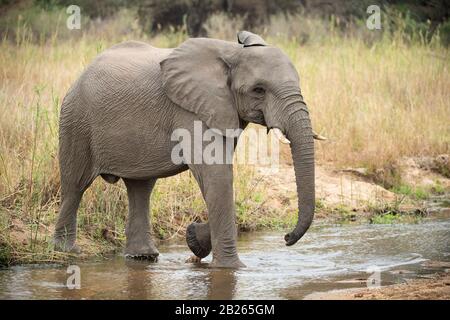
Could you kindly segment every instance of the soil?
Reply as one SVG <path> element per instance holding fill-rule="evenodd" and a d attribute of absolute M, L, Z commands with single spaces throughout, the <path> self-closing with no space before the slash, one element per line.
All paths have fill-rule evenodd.
<path fill-rule="evenodd" d="M 354 213 L 355 218 L 362 218 L 374 208 L 398 201 L 400 196 L 371 181 L 363 169 L 353 168 L 337 169 L 331 164 L 316 164 L 316 203 L 317 211 L 315 216 L 316 220 L 323 218 L 336 219 L 332 212 L 339 212 L 343 207 L 347 211 Z M 294 170 L 289 159 L 284 159 L 278 168 L 274 169 L 266 167 L 256 167 L 256 179 L 263 183 L 264 189 L 268 191 L 264 207 L 277 210 L 281 212 L 292 212 L 297 210 L 297 203 L 296 184 Z M 437 182 L 448 193 L 450 189 L 450 179 L 433 171 L 433 160 L 420 158 L 408 158 L 399 161 L 406 182 L 411 185 L 419 185 L 426 186 Z M 30 237 L 29 230 L 21 219 L 15 218 L 11 222 L 9 236 L 12 241 L 27 246 Z M 48 227 L 41 225 L 36 237 L 44 239 L 53 233 L 53 226 Z M 104 239 L 110 243 L 112 249 L 115 243 L 115 235 L 109 230 L 104 229 L 102 233 Z M 416 209 L 419 204 L 406 200 L 401 203 L 405 211 Z M 80 233 L 78 241 L 85 246 L 95 246 L 95 244 Z"/>
<path fill-rule="evenodd" d="M 373 203 L 382 201 L 391 202 L 397 198 L 395 194 L 371 182 L 367 182 L 362 178 L 344 171 L 340 171 L 323 166 L 316 166 L 316 198 L 327 207 L 346 206 L 354 210 L 358 210 L 366 207 L 368 203 Z M 272 169 L 258 168 L 258 172 L 263 176 L 263 180 L 274 193 L 270 200 L 272 205 L 280 208 L 285 205 L 287 199 L 291 199 L 296 198 L 296 184 L 294 170 L 292 166 L 281 166 L 275 174 Z M 292 205 L 296 206 L 296 202 L 292 202 Z"/>
<path fill-rule="evenodd" d="M 448 269 L 449 272 L 433 274 L 429 278 L 423 279 L 414 279 L 402 284 L 393 285 L 370 289 L 366 288 L 346 289 L 315 293 L 305 297 L 306 300 L 368 300 L 372 299 L 379 300 L 450 300 L 450 269 Z"/>
<path fill-rule="evenodd" d="M 375 183 L 372 176 L 361 168 L 353 168 L 337 169 L 331 164 L 316 164 L 316 195 L 318 212 L 315 218 L 323 218 L 336 208 L 346 208 L 346 210 L 361 213 L 367 212 L 374 208 L 394 204 L 404 211 L 413 211 L 421 205 L 402 195 L 396 194 Z M 266 203 L 269 207 L 283 209 L 288 205 L 290 210 L 296 210 L 297 206 L 296 184 L 293 167 L 286 161 L 276 169 L 261 167 L 256 169 L 263 182 L 273 194 Z M 413 187 L 420 187 L 431 190 L 437 183 L 447 195 L 450 190 L 450 179 L 436 172 L 432 164 L 428 166 L 422 158 L 406 158 L 398 161 L 398 167 L 402 174 L 402 181 L 406 184 Z M 320 210 L 321 206 L 325 210 Z"/>

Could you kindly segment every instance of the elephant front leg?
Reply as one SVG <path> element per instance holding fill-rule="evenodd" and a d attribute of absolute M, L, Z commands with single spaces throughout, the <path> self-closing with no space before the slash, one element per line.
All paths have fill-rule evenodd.
<path fill-rule="evenodd" d="M 126 241 L 125 256 L 128 257 L 142 259 L 147 259 L 156 261 L 159 253 L 152 239 L 150 230 L 151 228 L 149 216 L 149 200 L 151 192 L 157 179 L 147 180 L 139 180 L 123 179 L 127 188 L 127 192 L 129 201 L 129 214 L 126 229 Z"/>
<path fill-rule="evenodd" d="M 211 265 L 215 267 L 227 267 L 232 268 L 245 267 L 238 257 L 236 245 L 237 243 L 237 229 L 235 223 L 235 212 L 233 194 L 233 174 L 232 165 L 223 164 L 221 165 L 207 165 L 206 164 L 190 166 L 199 184 L 207 206 L 209 218 L 208 224 L 194 224 L 196 238 L 204 244 L 199 246 L 208 249 L 207 239 L 208 241 L 207 231 L 210 230 L 210 241 L 213 254 L 213 259 Z"/>
<path fill-rule="evenodd" d="M 200 259 L 204 258 L 209 255 L 212 249 L 211 242 L 211 232 L 210 228 L 209 223 L 198 223 L 194 222 L 188 226 L 186 232 L 186 241 L 190 249 L 194 254 L 194 255 Z"/>

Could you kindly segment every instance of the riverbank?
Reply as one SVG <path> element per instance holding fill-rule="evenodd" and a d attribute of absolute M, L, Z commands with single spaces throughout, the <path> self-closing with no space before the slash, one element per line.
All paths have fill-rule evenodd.
<path fill-rule="evenodd" d="M 329 222 L 341 224 L 354 223 L 386 223 L 419 222 L 423 217 L 432 216 L 446 211 L 450 205 L 445 196 L 450 191 L 450 180 L 428 167 L 420 166 L 416 160 L 406 158 L 401 165 L 405 183 L 409 183 L 403 192 L 388 190 L 377 184 L 357 169 L 337 169 L 329 165 L 316 165 L 316 189 L 317 209 L 314 223 Z M 30 220 L 27 216 L 23 217 L 13 210 L 4 211 L 0 241 L 0 262 L 5 265 L 28 263 L 62 262 L 75 258 L 81 260 L 112 253 L 121 253 L 125 240 L 123 226 L 109 226 L 107 222 L 96 224 L 96 220 L 102 222 L 102 212 L 87 212 L 93 208 L 86 208 L 82 211 L 79 225 L 77 241 L 84 252 L 77 256 L 53 251 L 51 241 L 58 204 L 56 202 L 44 212 Z M 295 224 L 297 217 L 297 198 L 294 172 L 287 156 L 277 170 L 261 168 L 238 167 L 235 175 L 237 224 L 240 232 L 249 232 L 259 230 L 287 230 Z M 151 199 L 159 201 L 158 197 L 169 192 L 167 188 L 173 183 L 195 198 L 190 200 L 193 205 L 190 212 L 169 211 L 172 215 L 158 213 L 158 206 L 152 208 L 153 235 L 158 243 L 182 239 L 187 225 L 193 220 L 207 221 L 207 214 L 195 183 L 190 184 L 189 172 L 181 176 L 161 180 Z M 126 222 L 126 198 L 122 198 L 115 214 Z M 114 192 L 117 188 L 121 193 L 125 192 L 121 182 L 112 188 L 99 179 L 95 182 L 103 185 L 106 192 Z M 434 206 L 426 200 L 439 193 L 444 195 L 438 205 Z M 241 180 L 239 172 L 245 172 L 244 178 L 250 177 L 250 181 Z M 170 191 L 180 194 L 180 190 Z"/>
<path fill-rule="evenodd" d="M 316 293 L 309 295 L 304 299 L 309 300 L 450 300 L 450 269 L 449 272 L 432 274 L 427 279 L 414 279 L 402 284 L 393 285 L 370 289 L 365 288 L 347 289 Z"/>
<path fill-rule="evenodd" d="M 376 175 L 363 168 L 338 168 L 332 163 L 321 163 L 316 166 L 316 212 L 315 219 L 327 219 L 337 222 L 358 222 L 379 223 L 400 222 L 409 218 L 414 219 L 422 216 L 431 215 L 450 207 L 450 179 L 442 174 L 437 168 L 438 164 L 446 167 L 450 167 L 449 155 L 440 155 L 434 158 L 402 158 L 395 162 L 395 169 L 398 173 L 396 185 L 389 188 L 385 188 L 386 182 L 378 177 L 386 175 L 381 168 Z M 284 151 L 283 164 L 274 175 L 271 170 L 261 168 L 257 169 L 266 188 L 272 192 L 267 204 L 268 207 L 275 208 L 279 211 L 295 211 L 297 205 L 295 176 L 291 161 L 285 149 Z M 428 200 L 440 197 L 440 205 L 433 204 Z M 326 142 L 320 146 L 326 148 Z"/>
<path fill-rule="evenodd" d="M 160 243 L 159 248 L 161 255 L 157 263 L 139 260 L 127 259 L 119 255 L 110 255 L 100 258 L 92 258 L 85 261 L 73 260 L 69 264 L 79 266 L 81 274 L 81 290 L 68 290 L 66 286 L 68 276 L 66 263 L 23 265 L 0 269 L 0 299 L 187 299 L 191 300 L 216 299 L 243 299 L 247 300 L 276 299 L 300 300 L 313 293 L 355 287 L 365 287 L 368 277 L 380 280 L 375 283 L 383 286 L 408 282 L 412 279 L 423 279 L 449 268 L 448 250 L 450 243 L 450 216 L 440 219 L 425 219 L 420 223 L 372 224 L 350 224 L 340 225 L 327 223 L 323 221 L 312 227 L 298 245 L 288 247 L 284 245 L 284 231 L 263 231 L 242 233 L 238 238 L 237 247 L 242 261 L 248 266 L 244 269 L 236 270 L 211 268 L 207 265 L 213 257 L 207 257 L 204 262 L 191 264 L 184 262 L 190 251 L 183 242 L 174 241 Z M 380 270 L 380 278 L 375 274 Z"/>

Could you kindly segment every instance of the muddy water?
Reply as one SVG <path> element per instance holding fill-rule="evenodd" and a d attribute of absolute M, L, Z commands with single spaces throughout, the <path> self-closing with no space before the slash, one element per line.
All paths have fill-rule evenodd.
<path fill-rule="evenodd" d="M 235 271 L 208 268 L 208 260 L 198 265 L 188 264 L 183 261 L 190 255 L 185 243 L 171 244 L 160 247 L 161 255 L 158 263 L 131 261 L 117 255 L 100 261 L 78 263 L 81 271 L 81 289 L 69 290 L 66 286 L 67 276 L 66 267 L 54 265 L 18 266 L 0 271 L 0 299 L 201 299 L 300 299 L 310 293 L 366 285 L 366 279 L 375 274 L 366 272 L 369 268 L 379 271 L 381 285 L 404 282 L 407 278 L 424 277 L 429 273 L 444 268 L 442 262 L 450 262 L 450 218 L 424 220 L 417 224 L 367 225 L 325 225 L 313 227 L 299 243 L 292 247 L 285 247 L 282 232 L 262 232 L 242 235 L 239 239 L 239 252 L 247 268 Z M 437 266 L 430 261 L 442 261 Z"/>

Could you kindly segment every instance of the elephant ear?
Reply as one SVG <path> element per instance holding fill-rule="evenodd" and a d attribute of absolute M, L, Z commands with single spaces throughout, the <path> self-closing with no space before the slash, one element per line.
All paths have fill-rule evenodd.
<path fill-rule="evenodd" d="M 238 41 L 239 43 L 244 45 L 244 47 L 259 46 L 267 46 L 267 43 L 259 36 L 250 32 L 246 31 L 239 31 L 237 35 Z"/>
<path fill-rule="evenodd" d="M 187 40 L 177 48 L 164 60 L 160 63 L 162 72 L 163 87 L 170 100 L 184 109 L 194 113 L 210 128 L 225 136 L 234 136 L 233 131 L 239 128 L 239 119 L 237 110 L 234 105 L 232 94 L 228 86 L 228 73 L 229 65 L 227 61 L 240 46 L 225 41 L 202 38 L 193 38 Z M 227 128 L 234 130 L 227 132 Z"/>

